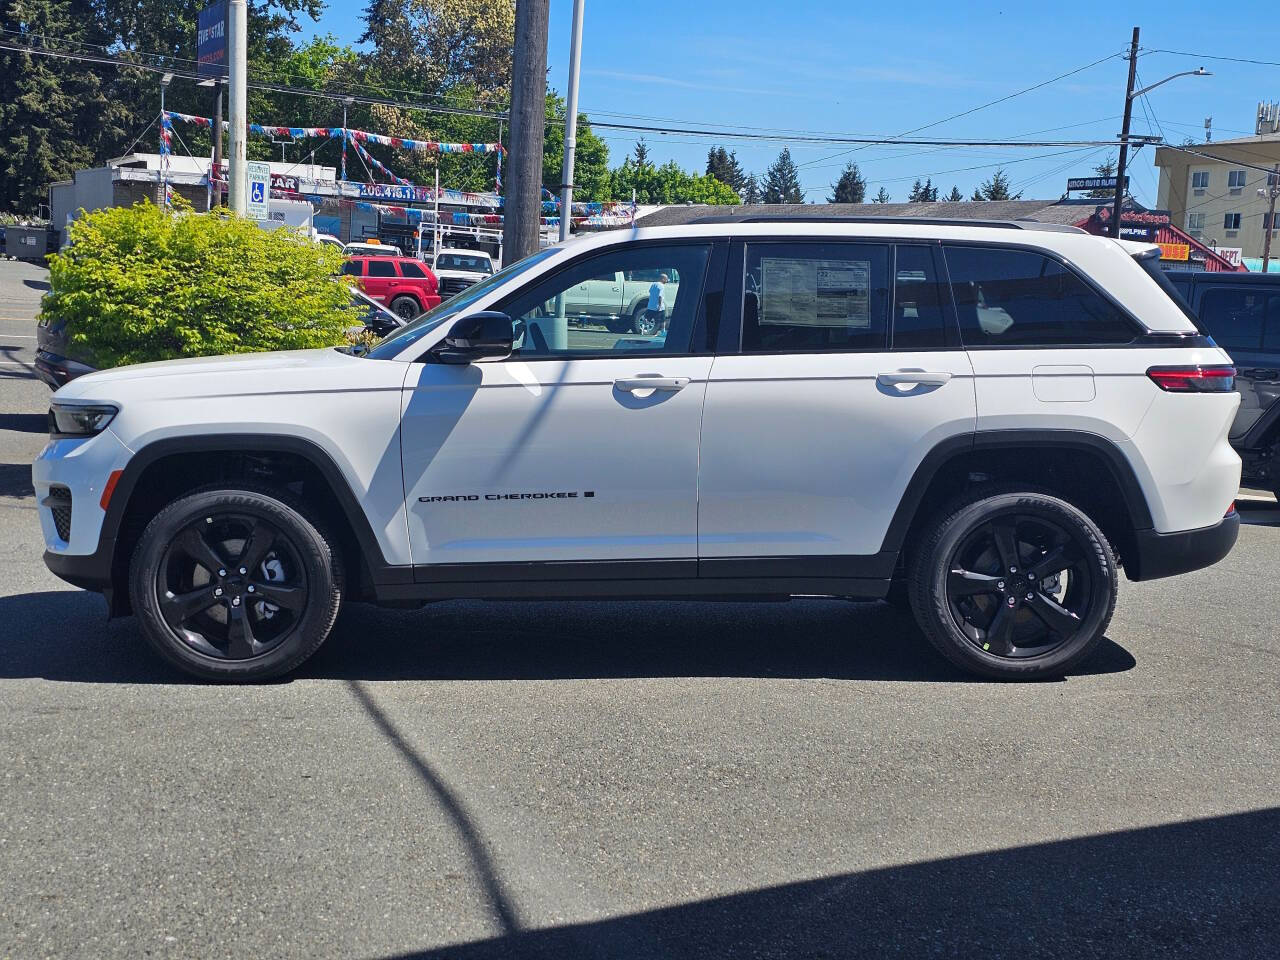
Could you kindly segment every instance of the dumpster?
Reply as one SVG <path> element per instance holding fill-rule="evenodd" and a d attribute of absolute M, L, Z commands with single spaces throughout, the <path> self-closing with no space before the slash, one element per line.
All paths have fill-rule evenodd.
<path fill-rule="evenodd" d="M 47 227 L 42 224 L 29 226 L 23 225 L 10 225 L 5 228 L 5 247 L 7 255 L 17 259 L 44 264 L 49 245 L 49 232 Z"/>

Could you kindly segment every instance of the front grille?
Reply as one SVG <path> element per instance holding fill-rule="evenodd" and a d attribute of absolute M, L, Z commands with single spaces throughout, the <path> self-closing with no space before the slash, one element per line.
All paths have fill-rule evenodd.
<path fill-rule="evenodd" d="M 462 292 L 473 285 L 474 281 L 461 278 L 444 278 L 439 281 L 439 287 L 442 298 L 447 298 Z"/>
<path fill-rule="evenodd" d="M 72 511 L 72 498 L 71 491 L 65 486 L 56 485 L 50 487 L 50 492 L 45 502 L 51 511 L 56 531 L 60 539 L 68 543 L 70 539 Z"/>

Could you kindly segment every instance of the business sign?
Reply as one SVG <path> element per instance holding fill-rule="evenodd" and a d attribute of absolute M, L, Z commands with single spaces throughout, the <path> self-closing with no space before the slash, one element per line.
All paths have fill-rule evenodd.
<path fill-rule="evenodd" d="M 1067 182 L 1067 192 L 1089 190 L 1106 190 L 1115 191 L 1117 184 L 1117 176 L 1105 177 L 1069 178 Z M 1125 176 L 1125 190 L 1129 188 L 1129 177 Z"/>
<path fill-rule="evenodd" d="M 1154 240 L 1159 228 L 1152 225 L 1129 225 L 1122 219 L 1121 224 L 1120 235 L 1121 239 L 1139 241 L 1149 241 Z"/>
<path fill-rule="evenodd" d="M 1167 261 L 1187 262 L 1190 258 L 1190 248 L 1189 244 L 1160 243 L 1161 259 Z"/>
<path fill-rule="evenodd" d="M 226 0 L 216 0 L 199 11 L 197 23 L 197 48 L 198 76 L 203 77 L 226 77 L 228 73 L 227 52 L 227 25 L 228 17 Z"/>
<path fill-rule="evenodd" d="M 374 199 L 393 200 L 405 202 L 430 202 L 434 200 L 434 189 L 427 187 L 374 183 L 359 183 L 358 188 L 358 196 L 362 198 Z"/>
<path fill-rule="evenodd" d="M 1217 247 L 1215 251 L 1219 256 L 1226 260 L 1233 266 L 1238 268 L 1242 265 L 1243 255 L 1243 249 L 1230 247 Z"/>
<path fill-rule="evenodd" d="M 298 177 L 276 173 L 270 173 L 270 189 L 276 191 L 282 191 L 295 193 L 300 192 L 300 181 Z M 226 163 L 219 165 L 218 172 L 218 178 L 225 182 L 228 176 L 228 168 Z"/>
<path fill-rule="evenodd" d="M 266 220 L 269 216 L 270 181 L 270 168 L 267 162 L 248 162 L 246 166 L 247 170 L 247 196 L 246 217 L 257 220 Z"/>

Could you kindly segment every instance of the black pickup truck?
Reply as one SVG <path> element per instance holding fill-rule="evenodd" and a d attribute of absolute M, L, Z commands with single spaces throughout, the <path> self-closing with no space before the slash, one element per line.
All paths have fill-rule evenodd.
<path fill-rule="evenodd" d="M 1166 275 L 1196 315 L 1203 329 L 1233 358 L 1237 371 L 1236 384 L 1243 400 L 1230 433 L 1230 441 L 1243 460 L 1243 485 L 1280 492 L 1280 274 L 1189 272 L 1171 272 Z"/>

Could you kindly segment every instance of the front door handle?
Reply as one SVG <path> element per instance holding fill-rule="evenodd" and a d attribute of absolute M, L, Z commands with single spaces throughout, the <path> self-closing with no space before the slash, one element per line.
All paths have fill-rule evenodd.
<path fill-rule="evenodd" d="M 623 392 L 632 393 L 657 390 L 675 392 L 683 389 L 691 381 L 686 377 L 669 378 L 658 375 L 640 375 L 635 377 L 618 379 L 614 381 L 614 388 Z"/>
<path fill-rule="evenodd" d="M 953 377 L 952 373 L 944 371 L 899 370 L 880 374 L 877 379 L 880 384 L 888 386 L 909 385 L 928 385 L 939 386 L 947 383 Z"/>

